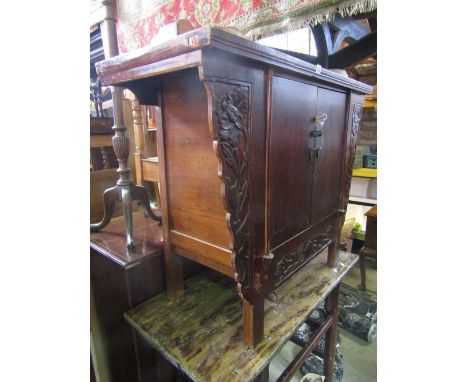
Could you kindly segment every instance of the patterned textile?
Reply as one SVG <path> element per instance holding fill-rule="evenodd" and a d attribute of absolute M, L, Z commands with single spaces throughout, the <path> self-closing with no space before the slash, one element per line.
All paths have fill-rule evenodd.
<path fill-rule="evenodd" d="M 226 0 L 117 0 L 118 10 L 118 20 L 117 27 L 119 51 L 123 53 L 150 44 L 161 27 L 181 19 L 189 21 L 195 29 L 204 26 L 235 27 L 253 40 L 280 32 L 297 28 L 308 22 L 317 23 L 331 19 L 338 13 L 343 16 L 349 16 L 357 13 L 375 10 L 377 5 L 377 0 L 242 0 L 236 1 Z"/>

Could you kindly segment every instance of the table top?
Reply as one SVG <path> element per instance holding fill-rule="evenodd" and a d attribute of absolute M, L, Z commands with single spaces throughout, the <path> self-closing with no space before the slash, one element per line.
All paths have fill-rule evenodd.
<path fill-rule="evenodd" d="M 319 305 L 357 261 L 358 257 L 348 252 L 340 251 L 337 268 L 331 268 L 326 265 L 327 252 L 324 251 L 276 289 L 274 302 L 265 298 L 265 335 L 263 341 L 253 350 L 243 344 L 243 325 L 241 300 L 235 291 L 233 281 L 217 273 L 211 272 L 197 275 L 185 281 L 185 294 L 180 300 L 170 300 L 165 293 L 158 295 L 124 314 L 127 321 L 154 347 L 172 363 L 187 374 L 196 382 L 220 381 L 245 382 L 252 380 L 264 369 L 303 322 L 311 311 Z"/>
<path fill-rule="evenodd" d="M 373 206 L 371 209 L 364 214 L 368 217 L 378 218 L 377 217 L 377 205 Z"/>
<path fill-rule="evenodd" d="M 129 251 L 126 246 L 126 233 L 125 224 L 123 216 L 113 219 L 107 226 L 97 233 L 91 233 L 90 238 L 90 247 L 123 267 L 129 267 L 134 265 L 139 262 L 147 260 L 152 256 L 157 255 L 163 252 L 163 245 L 162 226 L 156 221 L 146 217 L 142 211 L 133 212 L 133 226 L 135 245 L 135 250 Z"/>
<path fill-rule="evenodd" d="M 262 45 L 248 39 L 241 37 L 218 28 L 205 27 L 184 33 L 162 43 L 145 47 L 101 61 L 96 64 L 96 69 L 103 85 L 115 85 L 120 84 L 125 87 L 125 83 L 132 81 L 166 73 L 176 67 L 185 69 L 203 64 L 201 56 L 196 52 L 205 51 L 209 48 L 227 52 L 244 58 L 304 74 L 310 77 L 322 80 L 352 89 L 361 93 L 369 94 L 373 91 L 371 86 L 330 70 L 322 68 L 270 47 Z M 174 57 L 179 57 L 182 63 L 182 68 Z"/>

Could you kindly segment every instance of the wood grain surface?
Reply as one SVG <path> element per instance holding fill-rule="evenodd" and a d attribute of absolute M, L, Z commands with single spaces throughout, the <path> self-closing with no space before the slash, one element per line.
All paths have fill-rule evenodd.
<path fill-rule="evenodd" d="M 136 246 L 134 250 L 127 250 L 126 246 L 125 229 L 125 222 L 123 217 L 116 218 L 106 227 L 97 233 L 91 233 L 90 238 L 90 244 L 91 248 L 107 257 L 121 266 L 128 267 L 147 258 L 148 255 L 160 255 L 163 251 L 163 246 L 162 229 L 158 222 L 144 216 L 143 210 L 133 214 L 135 242 Z"/>
<path fill-rule="evenodd" d="M 251 381 L 265 369 L 271 360 L 302 323 L 310 312 L 328 295 L 357 261 L 357 256 L 347 252 L 340 251 L 336 269 L 327 266 L 327 255 L 325 250 L 305 266 L 292 278 L 288 280 L 275 290 L 275 298 L 265 300 L 265 338 L 254 350 L 247 347 L 243 341 L 243 326 L 241 300 L 235 291 L 232 280 L 212 271 L 194 277 L 186 281 L 184 297 L 178 300 L 171 300 L 163 293 L 132 309 L 124 315 L 127 320 L 151 345 L 157 349 L 172 363 L 187 374 L 195 381 Z"/>
<path fill-rule="evenodd" d="M 218 29 L 203 28 L 185 34 L 157 46 L 100 62 L 96 67 L 103 83 L 130 88 L 142 105 L 157 106 L 158 145 L 167 289 L 170 297 L 179 298 L 184 294 L 181 258 L 187 258 L 233 278 L 237 283 L 237 289 L 244 301 L 242 305 L 244 342 L 253 349 L 264 339 L 264 298 L 328 246 L 328 266 L 333 267 L 336 261 L 339 233 L 346 207 L 364 94 L 371 92 L 371 87 L 309 63 Z"/>

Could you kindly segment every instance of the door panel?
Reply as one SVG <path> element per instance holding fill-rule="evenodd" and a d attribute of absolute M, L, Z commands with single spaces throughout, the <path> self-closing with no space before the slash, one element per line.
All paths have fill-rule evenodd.
<path fill-rule="evenodd" d="M 317 87 L 312 85 L 279 77 L 273 77 L 272 90 L 272 99 L 269 162 L 269 211 L 270 249 L 277 246 L 310 226 L 310 220 L 313 164 L 308 158 L 307 142 L 313 118 L 316 114 L 317 92 Z"/>
<path fill-rule="evenodd" d="M 311 205 L 311 223 L 315 224 L 337 210 L 339 206 L 343 152 L 343 143 L 345 127 L 346 94 L 328 89 L 318 88 L 317 113 L 317 117 L 324 113 L 328 116 L 323 128 L 323 149 L 319 152 L 314 165 L 314 178 Z"/>

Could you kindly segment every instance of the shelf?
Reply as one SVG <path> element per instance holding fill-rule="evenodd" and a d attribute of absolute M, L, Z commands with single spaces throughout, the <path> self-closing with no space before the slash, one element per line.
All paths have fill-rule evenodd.
<path fill-rule="evenodd" d="M 377 199 L 373 199 L 360 197 L 354 196 L 350 196 L 349 199 L 349 203 L 368 206 L 373 206 L 377 204 Z"/>
<path fill-rule="evenodd" d="M 352 174 L 353 177 L 374 178 L 377 178 L 377 169 L 367 168 L 356 168 L 358 169 L 353 169 Z"/>

